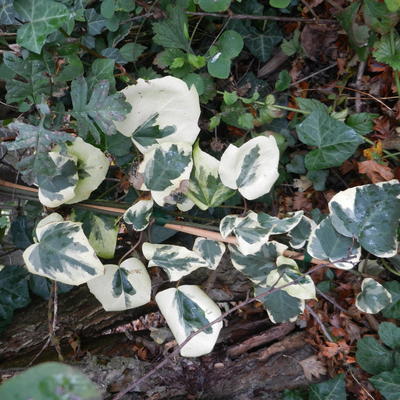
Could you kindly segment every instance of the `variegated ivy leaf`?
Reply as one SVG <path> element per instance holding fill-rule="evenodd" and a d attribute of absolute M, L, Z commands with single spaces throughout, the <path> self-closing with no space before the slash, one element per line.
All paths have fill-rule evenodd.
<path fill-rule="evenodd" d="M 268 241 L 269 237 L 273 230 L 273 226 L 266 227 L 262 227 L 259 222 L 257 213 L 251 211 L 244 217 L 229 215 L 223 218 L 220 223 L 220 229 L 221 235 L 225 238 L 232 233 L 236 236 L 240 251 L 245 255 L 253 254 L 260 250 L 261 247 Z"/>
<path fill-rule="evenodd" d="M 106 176 L 110 162 L 101 150 L 77 137 L 72 144 L 67 146 L 67 151 L 68 155 L 77 159 L 78 173 L 79 179 L 74 190 L 75 194 L 72 198 L 65 202 L 67 204 L 73 204 L 88 199 L 93 191 L 102 183 Z M 54 150 L 59 152 L 61 149 L 57 146 Z"/>
<path fill-rule="evenodd" d="M 391 181 L 354 187 L 338 193 L 330 200 L 329 205 L 332 223 L 335 229 L 343 235 L 356 238 L 365 250 L 378 257 L 388 258 L 396 255 L 398 246 L 397 235 L 400 216 L 400 184 L 398 180 L 391 180 Z"/>
<path fill-rule="evenodd" d="M 361 285 L 361 292 L 357 295 L 356 300 L 356 307 L 363 312 L 371 314 L 375 314 L 379 312 L 391 303 L 392 297 L 390 293 L 380 284 L 372 278 L 365 278 Z"/>
<path fill-rule="evenodd" d="M 153 209 L 153 205 L 154 203 L 152 199 L 141 199 L 133 205 L 127 209 L 123 216 L 125 223 L 132 225 L 135 231 L 142 231 L 147 228 L 149 224 Z"/>
<path fill-rule="evenodd" d="M 301 220 L 287 235 L 291 238 L 289 243 L 291 247 L 295 249 L 299 249 L 303 247 L 309 239 L 312 231 L 316 227 L 316 223 L 311 219 L 303 215 Z"/>
<path fill-rule="evenodd" d="M 139 79 L 135 85 L 129 86 L 121 91 L 132 106 L 132 110 L 124 121 L 115 123 L 119 131 L 126 136 L 132 137 L 133 142 L 142 153 L 146 153 L 159 144 L 166 142 L 186 144 L 192 146 L 196 139 L 200 130 L 198 124 L 200 113 L 199 97 L 194 85 L 189 89 L 184 81 L 171 76 L 149 80 Z M 147 130 L 143 131 L 145 125 Z"/>
<path fill-rule="evenodd" d="M 84 233 L 98 256 L 105 259 L 110 259 L 114 257 L 118 233 L 118 225 L 115 217 L 109 215 L 97 214 L 90 211 L 81 210 L 75 209 L 71 216 L 72 221 L 81 222 Z"/>
<path fill-rule="evenodd" d="M 145 242 L 142 247 L 143 256 L 149 261 L 148 267 L 158 266 L 164 269 L 171 281 L 176 281 L 189 274 L 193 271 L 201 267 L 209 268 L 209 263 L 196 253 L 182 246 L 158 244 L 153 244 Z"/>
<path fill-rule="evenodd" d="M 226 248 L 224 243 L 204 238 L 198 237 L 195 241 L 193 247 L 193 251 L 200 255 L 204 259 L 208 262 L 210 269 L 216 269 L 218 266 L 221 260 Z"/>
<path fill-rule="evenodd" d="M 199 143 L 197 141 L 193 149 L 193 159 L 194 165 L 190 179 L 189 188 L 188 192 L 186 194 L 201 210 L 206 210 L 211 207 L 219 206 L 236 193 L 222 184 L 218 172 L 220 162 L 215 158 L 200 149 Z"/>
<path fill-rule="evenodd" d="M 280 323 L 290 321 L 292 322 L 296 320 L 300 314 L 304 311 L 305 306 L 305 302 L 304 300 L 293 297 L 283 290 L 279 290 L 273 292 L 262 298 L 260 300 L 267 312 L 270 319 L 273 323 Z M 256 286 L 254 290 L 256 296 L 268 291 L 272 287 L 264 287 Z"/>
<path fill-rule="evenodd" d="M 232 189 L 238 189 L 242 196 L 249 200 L 255 199 L 269 192 L 278 177 L 279 150 L 274 137 L 258 136 L 248 141 L 239 148 L 231 144 L 229 146 L 222 155 L 219 168 L 219 172 L 222 183 L 226 186 Z"/>
<path fill-rule="evenodd" d="M 322 260 L 328 260 L 333 263 L 335 267 L 348 270 L 354 267 L 359 262 L 361 255 L 361 248 L 358 242 L 354 239 L 344 236 L 335 230 L 332 224 L 331 217 L 327 217 L 314 228 L 310 236 L 307 248 L 307 252 L 313 257 Z"/>
<path fill-rule="evenodd" d="M 192 200 L 183 195 L 183 193 L 182 192 L 182 196 L 178 196 L 172 200 L 175 202 L 176 200 L 176 206 L 179 210 L 183 212 L 187 212 L 188 211 L 194 207 L 194 204 Z"/>
<path fill-rule="evenodd" d="M 279 287 L 290 284 L 282 289 L 287 293 L 293 297 L 304 300 L 316 298 L 316 292 L 314 282 L 310 276 L 302 274 L 299 269 L 295 260 L 283 256 L 279 256 L 276 261 L 277 268 L 273 269 L 268 275 L 266 281 L 266 286 L 273 287 Z M 296 284 L 291 282 L 296 281 Z"/>
<path fill-rule="evenodd" d="M 266 228 L 271 229 L 271 234 L 281 234 L 286 233 L 290 231 L 297 226 L 302 218 L 304 211 L 299 211 L 292 213 L 289 217 L 281 219 L 276 217 L 271 216 L 265 213 L 258 213 L 258 221 L 262 227 Z"/>
<path fill-rule="evenodd" d="M 39 196 L 39 200 L 44 206 L 52 208 L 57 207 L 62 204 L 71 199 L 75 196 L 75 188 L 78 181 L 77 161 L 76 157 L 62 154 L 60 152 L 52 151 L 48 153 L 48 157 L 42 159 L 40 166 L 37 171 L 37 183 L 39 187 L 38 196 Z"/>
<path fill-rule="evenodd" d="M 143 162 L 140 164 L 138 172 L 143 178 L 143 183 L 140 190 L 151 190 L 154 201 L 161 206 L 170 201 L 169 196 L 180 187 L 181 183 L 189 179 L 193 164 L 191 156 L 192 149 L 190 145 L 181 143 L 177 144 L 173 143 L 163 143 L 145 154 Z"/>
<path fill-rule="evenodd" d="M 149 302 L 151 297 L 151 280 L 146 268 L 140 260 L 136 258 L 128 258 L 119 266 L 111 264 L 104 266 L 105 270 L 105 274 L 91 280 L 87 284 L 91 293 L 99 300 L 106 311 L 120 311 L 129 309 L 139 307 Z"/>
<path fill-rule="evenodd" d="M 266 279 L 268 275 L 276 266 L 276 260 L 279 255 L 282 255 L 287 246 L 277 242 L 270 242 L 263 245 L 260 250 L 253 254 L 245 255 L 234 245 L 229 245 L 228 247 L 230 251 L 231 259 L 233 266 L 247 277 L 253 282 L 259 285 L 266 285 Z"/>
<path fill-rule="evenodd" d="M 192 285 L 184 285 L 177 288 L 170 288 L 158 293 L 155 298 L 158 306 L 174 336 L 178 344 L 181 344 L 191 333 L 208 324 L 221 316 L 221 312 L 218 306 L 198 286 Z M 211 352 L 215 344 L 222 326 L 222 322 L 217 322 L 194 337 L 181 349 L 180 354 L 185 357 L 197 357 Z"/>
<path fill-rule="evenodd" d="M 57 215 L 48 217 L 43 225 L 38 225 L 36 232 L 39 243 L 33 244 L 24 251 L 23 256 L 27 268 L 31 273 L 43 276 L 64 283 L 72 285 L 79 285 L 88 281 L 99 275 L 103 274 L 104 268 L 83 232 L 81 223 L 59 221 L 61 216 Z"/>

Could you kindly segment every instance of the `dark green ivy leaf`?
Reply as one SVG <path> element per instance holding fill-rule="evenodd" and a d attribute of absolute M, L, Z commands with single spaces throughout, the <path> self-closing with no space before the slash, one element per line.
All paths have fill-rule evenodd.
<path fill-rule="evenodd" d="M 126 102 L 124 95 L 122 93 L 108 94 L 110 85 L 109 81 L 105 80 L 98 82 L 94 87 L 88 103 L 88 87 L 85 78 L 81 77 L 72 81 L 71 90 L 71 96 L 73 107 L 71 114 L 77 121 L 79 137 L 87 138 L 88 131 L 98 143 L 100 140 L 100 135 L 98 129 L 105 134 L 112 135 L 117 132 L 115 127 L 113 121 L 122 121 L 131 110 L 130 104 Z"/>
<path fill-rule="evenodd" d="M 344 374 L 340 374 L 332 379 L 316 384 L 311 384 L 310 387 L 309 400 L 346 400 L 347 398 L 345 387 Z"/>
<path fill-rule="evenodd" d="M 385 371 L 369 379 L 376 389 L 378 389 L 380 393 L 384 396 L 386 400 L 398 400 L 400 391 L 400 368 L 396 368 L 390 371 Z"/>
<path fill-rule="evenodd" d="M 15 14 L 15 10 L 13 4 L 13 0 L 0 0 L 0 25 L 11 25 L 16 24 Z"/>

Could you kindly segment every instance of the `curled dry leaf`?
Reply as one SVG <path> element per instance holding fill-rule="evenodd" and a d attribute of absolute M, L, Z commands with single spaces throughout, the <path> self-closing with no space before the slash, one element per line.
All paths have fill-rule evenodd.
<path fill-rule="evenodd" d="M 384 181 L 388 181 L 393 179 L 394 175 L 391 169 L 387 166 L 380 164 L 373 160 L 363 161 L 358 163 L 358 168 L 359 172 L 368 176 L 372 183 L 376 183 Z"/>

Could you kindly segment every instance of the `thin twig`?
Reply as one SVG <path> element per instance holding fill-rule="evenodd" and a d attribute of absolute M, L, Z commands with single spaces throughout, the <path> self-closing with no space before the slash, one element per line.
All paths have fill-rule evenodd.
<path fill-rule="evenodd" d="M 289 87 L 295 86 L 300 83 L 309 79 L 317 75 L 333 68 L 337 66 L 336 64 L 332 64 L 328 66 L 307 76 L 290 84 Z"/>
<path fill-rule="evenodd" d="M 301 0 L 301 1 L 305 6 L 311 13 L 315 19 L 318 24 L 319 17 L 315 12 L 312 7 L 308 4 L 306 0 Z"/>
<path fill-rule="evenodd" d="M 187 11 L 186 14 L 193 16 L 201 16 L 223 18 L 228 18 L 242 20 L 262 20 L 266 21 L 269 20 L 273 21 L 292 22 L 310 23 L 317 24 L 337 24 L 338 22 L 333 19 L 320 19 L 308 18 L 286 17 L 281 16 L 259 15 L 237 14 L 228 14 L 205 12 L 195 12 Z"/>
<path fill-rule="evenodd" d="M 323 323 L 316 312 L 309 306 L 307 304 L 305 307 L 306 309 L 313 317 L 319 325 L 326 338 L 329 342 L 334 342 L 333 338 L 327 330 Z"/>
<path fill-rule="evenodd" d="M 119 400 L 126 394 L 143 382 L 168 363 L 172 358 L 176 356 L 185 345 L 196 336 L 217 323 L 222 321 L 229 315 L 241 308 L 249 304 L 262 299 L 285 288 L 295 284 L 304 277 L 303 275 L 288 283 L 276 288 L 271 288 L 253 297 L 247 299 L 241 302 L 224 313 L 221 316 L 193 332 L 179 345 L 158 364 L 142 377 L 129 385 L 112 398 L 112 400 Z M 309 275 L 318 270 L 330 265 L 326 264 L 324 265 L 319 265 L 309 270 L 305 275 Z"/>
<path fill-rule="evenodd" d="M 141 231 L 139 237 L 137 241 L 132 247 L 132 248 L 125 253 L 120 259 L 118 264 L 120 265 L 121 264 L 123 260 L 125 260 L 127 256 L 131 254 L 137 248 L 141 242 L 143 237 L 143 231 Z"/>
<path fill-rule="evenodd" d="M 316 292 L 322 297 L 329 302 L 335 307 L 341 311 L 345 313 L 350 315 L 351 313 L 342 307 L 332 298 L 324 293 L 317 287 L 316 288 Z"/>
<path fill-rule="evenodd" d="M 359 64 L 357 74 L 356 80 L 356 84 L 355 84 L 357 89 L 360 90 L 360 89 L 362 85 L 362 79 L 366 66 L 366 62 L 362 60 Z M 362 93 L 358 92 L 356 93 L 355 108 L 357 113 L 360 113 L 362 108 L 361 98 L 361 94 Z"/>

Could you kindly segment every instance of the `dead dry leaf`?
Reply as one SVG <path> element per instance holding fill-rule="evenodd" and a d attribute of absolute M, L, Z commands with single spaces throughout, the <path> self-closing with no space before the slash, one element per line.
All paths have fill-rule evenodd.
<path fill-rule="evenodd" d="M 327 371 L 324 364 L 319 360 L 318 361 L 317 356 L 314 355 L 307 358 L 299 362 L 303 370 L 305 376 L 308 381 L 312 381 L 313 377 L 318 379 L 321 376 L 326 375 Z"/>
<path fill-rule="evenodd" d="M 394 175 L 390 167 L 380 164 L 373 160 L 366 160 L 368 161 L 359 162 L 358 165 L 359 172 L 368 176 L 372 183 L 378 183 L 384 181 L 388 181 L 394 178 Z"/>

